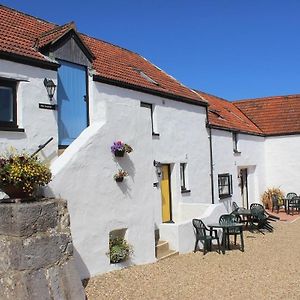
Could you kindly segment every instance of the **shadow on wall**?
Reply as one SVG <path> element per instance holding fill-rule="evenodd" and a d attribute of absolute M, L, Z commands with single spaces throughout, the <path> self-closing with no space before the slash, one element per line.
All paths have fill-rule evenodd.
<path fill-rule="evenodd" d="M 129 156 L 125 154 L 124 157 L 120 157 L 118 158 L 114 157 L 114 160 L 118 168 L 122 168 L 123 170 L 127 171 L 129 176 L 132 178 L 133 182 L 134 182 L 135 173 L 136 173 L 134 164 Z"/>
<path fill-rule="evenodd" d="M 219 200 L 221 204 L 222 203 L 227 212 L 230 213 L 232 212 L 232 198 L 230 197 L 228 198 L 221 199 Z"/>
<path fill-rule="evenodd" d="M 83 261 L 80 255 L 74 246 L 74 250 L 73 255 L 75 260 L 75 264 L 78 272 L 82 281 L 83 281 L 83 285 L 85 288 L 89 281 L 89 279 L 91 276 L 89 271 L 87 267 Z"/>

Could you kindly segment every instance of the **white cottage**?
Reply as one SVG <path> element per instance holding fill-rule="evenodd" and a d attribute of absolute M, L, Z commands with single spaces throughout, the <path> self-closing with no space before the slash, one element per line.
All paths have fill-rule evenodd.
<path fill-rule="evenodd" d="M 0 29 L 1 33 L 0 54 L 0 70 L 1 112 L 0 145 L 2 152 L 9 146 L 34 152 L 41 145 L 52 139 L 39 154 L 52 165 L 53 179 L 45 194 L 67 199 L 71 218 L 71 226 L 78 264 L 83 278 L 116 268 L 107 256 L 110 232 L 122 234 L 134 248 L 134 255 L 129 263 L 139 264 L 155 261 L 155 231 L 158 240 L 160 226 L 165 223 L 175 224 L 184 218 L 190 219 L 191 209 L 194 215 L 199 215 L 210 202 L 210 183 L 209 140 L 206 126 L 207 114 L 207 102 L 192 90 L 186 87 L 136 53 L 79 33 L 72 22 L 62 26 L 53 24 L 0 5 Z M 121 140 L 132 146 L 134 150 L 131 154 L 118 158 L 111 154 L 110 147 L 116 140 Z M 119 169 L 124 169 L 130 175 L 121 183 L 114 182 L 113 176 Z M 200 212 L 195 213 L 195 206 Z M 186 209 L 187 215 L 181 214 Z"/>
<path fill-rule="evenodd" d="M 246 206 L 259 200 L 259 196 L 267 185 L 280 183 L 280 176 L 273 178 L 272 173 L 281 150 L 277 152 L 272 145 L 278 142 L 267 136 L 255 119 L 240 102 L 236 105 L 217 97 L 189 89 L 138 54 L 78 32 L 73 22 L 59 26 L 0 5 L 0 150 L 5 151 L 9 146 L 33 152 L 46 143 L 39 155 L 50 163 L 53 175 L 53 179 L 45 193 L 52 196 L 65 198 L 68 202 L 71 219 L 71 227 L 77 261 L 82 279 L 130 264 L 141 264 L 155 261 L 157 239 L 168 241 L 171 249 L 183 253 L 193 250 L 194 240 L 191 218 L 200 217 L 207 221 L 217 221 L 220 214 L 231 210 L 232 200 Z M 134 248 L 134 254 L 130 261 L 117 265 L 111 264 L 107 255 L 110 233 L 124 236 Z M 123 157 L 115 157 L 109 149 L 116 140 L 121 140 L 132 146 L 135 151 Z M 113 176 L 119 169 L 127 171 L 129 175 L 122 183 L 115 182 Z M 293 140 L 288 137 L 287 146 Z M 296 131 L 300 133 L 300 125 Z M 287 185 L 289 189 L 295 186 Z"/>

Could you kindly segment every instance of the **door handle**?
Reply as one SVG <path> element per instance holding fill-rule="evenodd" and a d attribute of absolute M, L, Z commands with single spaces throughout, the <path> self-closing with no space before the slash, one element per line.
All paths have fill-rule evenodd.
<path fill-rule="evenodd" d="M 87 97 L 88 96 L 84 95 L 83 98 L 86 103 L 87 101 Z"/>

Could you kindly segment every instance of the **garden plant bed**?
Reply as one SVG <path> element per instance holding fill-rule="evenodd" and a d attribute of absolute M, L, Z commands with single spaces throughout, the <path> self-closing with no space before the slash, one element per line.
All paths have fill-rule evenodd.
<path fill-rule="evenodd" d="M 86 292 L 89 300 L 100 299 L 195 299 L 195 294 L 202 299 L 218 299 L 222 298 L 235 299 L 299 299 L 300 291 L 300 274 L 298 261 L 300 261 L 300 241 L 299 237 L 300 225 L 299 219 L 291 223 L 285 222 L 274 223 L 274 232 L 265 234 L 245 232 L 245 253 L 235 250 L 226 252 L 225 256 L 211 251 L 205 256 L 200 252 L 176 256 L 153 264 L 133 267 L 119 271 L 115 271 L 90 279 L 86 287 Z"/>

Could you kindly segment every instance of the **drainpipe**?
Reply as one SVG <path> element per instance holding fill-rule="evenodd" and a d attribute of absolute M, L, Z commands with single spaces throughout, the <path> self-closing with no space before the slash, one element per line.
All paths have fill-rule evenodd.
<path fill-rule="evenodd" d="M 208 120 L 208 107 L 206 107 L 206 116 L 207 122 L 206 120 L 206 125 L 208 129 L 209 138 L 210 156 L 210 169 L 211 187 L 211 198 L 212 204 L 214 204 L 214 180 L 213 163 L 213 157 L 212 140 L 212 132 L 211 127 Z"/>

